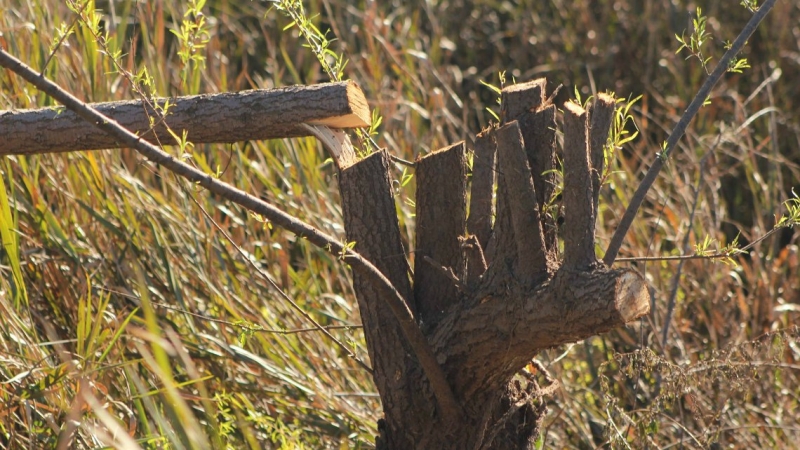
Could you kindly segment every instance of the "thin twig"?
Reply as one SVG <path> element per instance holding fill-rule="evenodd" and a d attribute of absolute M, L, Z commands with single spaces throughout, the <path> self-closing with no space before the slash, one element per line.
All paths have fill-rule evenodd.
<path fill-rule="evenodd" d="M 714 70 L 708 77 L 684 113 L 668 138 L 664 149 L 658 156 L 638 187 L 632 199 L 612 237 L 604 258 L 605 264 L 610 266 L 615 260 L 624 239 L 640 207 L 672 150 L 683 136 L 689 124 L 709 97 L 712 89 L 728 69 L 731 62 L 742 49 L 755 30 L 774 5 L 777 0 L 766 0 L 759 8 L 724 55 Z"/>
<path fill-rule="evenodd" d="M 390 158 L 394 161 L 402 165 L 410 167 L 415 167 L 416 163 L 403 159 L 397 156 L 391 155 L 390 154 Z"/>
<path fill-rule="evenodd" d="M 189 311 L 185 309 L 159 302 L 150 301 L 154 306 L 189 315 L 205 321 L 222 324 L 235 328 L 246 329 L 257 332 L 276 334 L 296 334 L 317 331 L 322 331 L 318 328 L 306 328 L 281 330 L 273 329 L 266 329 L 258 326 L 254 326 L 239 322 L 233 322 L 202 314 Z M 96 290 L 110 293 L 121 297 L 125 297 L 135 301 L 139 301 L 139 297 L 113 289 L 102 286 L 92 286 Z M 363 325 L 357 324 L 352 325 L 336 325 L 322 326 L 325 330 L 356 329 L 362 329 Z M 65 342 L 73 342 L 77 340 L 65 340 Z"/>
<path fill-rule="evenodd" d="M 260 269 L 252 259 L 248 257 L 242 249 L 234 242 L 232 238 L 210 215 L 190 192 L 184 188 L 185 193 L 189 196 L 202 213 L 224 237 L 237 251 L 261 277 L 267 281 L 270 286 L 304 318 L 312 324 L 316 330 L 320 331 L 332 341 L 359 365 L 363 368 L 372 373 L 372 368 L 356 356 L 354 352 L 314 319 L 313 317 L 298 304 L 282 289 L 277 284 L 268 273 Z"/>
<path fill-rule="evenodd" d="M 356 270 L 371 278 L 392 311 L 428 379 L 446 422 L 456 423 L 462 414 L 462 410 L 426 338 L 417 324 L 404 298 L 391 283 L 376 267 L 360 254 L 349 249 L 329 235 L 266 202 L 200 171 L 177 159 L 127 130 L 112 119 L 101 114 L 32 69 L 0 47 L 0 65 L 12 71 L 80 116 L 117 139 L 121 145 L 135 149 L 148 159 L 228 200 L 260 215 L 275 224 L 342 258 Z"/>
<path fill-rule="evenodd" d="M 435 269 L 440 273 L 452 281 L 455 286 L 458 290 L 462 292 L 466 292 L 466 288 L 464 284 L 458 277 L 454 272 L 452 268 L 445 266 L 426 255 L 422 257 L 429 265 Z"/>
<path fill-rule="evenodd" d="M 729 252 L 720 252 L 703 255 L 702 254 L 667 256 L 651 257 L 630 257 L 618 258 L 614 261 L 621 262 L 657 261 L 675 261 L 699 259 L 716 259 L 729 258 L 735 255 L 749 253 L 747 251 L 787 226 L 777 226 L 749 244 L 741 248 L 733 250 Z"/>
<path fill-rule="evenodd" d="M 73 28 L 80 18 L 87 6 L 89 5 L 90 1 L 87 0 L 81 8 L 77 11 L 75 16 L 69 26 L 63 34 L 59 40 L 52 48 L 52 50 L 46 59 L 44 63 L 40 72 L 40 76 L 43 76 L 46 69 L 49 63 L 63 43 L 67 39 L 71 33 Z"/>
<path fill-rule="evenodd" d="M 732 257 L 733 253 L 721 252 L 719 253 L 683 255 L 646 257 L 629 257 L 617 258 L 614 262 L 640 262 L 663 261 L 679 261 L 705 259 L 720 259 Z"/>
<path fill-rule="evenodd" d="M 714 151 L 720 143 L 722 135 L 720 133 L 713 147 L 701 158 L 698 177 L 694 190 L 694 195 L 692 207 L 688 221 L 687 231 L 684 237 L 682 245 L 682 250 L 684 254 L 688 252 L 690 238 L 693 230 L 692 226 L 699 202 L 700 192 L 704 179 L 704 170 L 708 158 Z M 670 296 L 667 306 L 667 312 L 662 327 L 662 351 L 666 352 L 667 339 L 676 303 L 678 289 L 683 267 L 687 259 L 681 259 L 676 270 L 671 283 Z"/>
<path fill-rule="evenodd" d="M 543 363 L 535 359 L 530 362 L 544 377 L 547 382 L 552 385 L 558 381 L 552 376 Z"/>
<path fill-rule="evenodd" d="M 380 398 L 380 395 L 377 393 L 355 392 L 336 392 L 332 394 L 335 397 L 371 397 Z"/>

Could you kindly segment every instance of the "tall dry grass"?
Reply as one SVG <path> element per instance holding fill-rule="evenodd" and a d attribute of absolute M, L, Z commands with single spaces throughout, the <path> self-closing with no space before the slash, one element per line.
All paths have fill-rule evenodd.
<path fill-rule="evenodd" d="M 368 374 L 298 316 L 253 268 L 248 259 L 275 279 L 279 287 L 363 358 L 367 358 L 347 269 L 332 256 L 188 185 L 126 150 L 4 158 L 0 166 L 0 274 L 0 444 L 12 448 L 70 447 L 93 448 L 105 445 L 151 448 L 371 448 L 380 406 Z M 644 171 L 706 74 L 696 59 L 683 59 L 674 36 L 689 28 L 695 4 L 662 0 L 598 2 L 465 1 L 357 2 L 322 0 L 305 4 L 316 25 L 339 38 L 331 47 L 351 59 L 344 74 L 358 81 L 384 121 L 376 142 L 406 159 L 473 135 L 490 121 L 496 95 L 479 81 L 497 84 L 500 70 L 518 82 L 547 75 L 552 87 L 564 83 L 556 101 L 609 89 L 622 97 L 644 96 L 630 110 L 640 135 L 617 152 L 613 172 L 603 193 L 598 239 L 603 248 Z M 638 325 L 540 355 L 564 386 L 549 402 L 545 439 L 546 447 L 693 448 L 792 448 L 798 440 L 800 274 L 797 231 L 787 227 L 728 264 L 707 260 L 632 262 L 648 276 L 653 289 L 653 314 Z M 742 246 L 769 232 L 800 181 L 800 89 L 800 4 L 782 0 L 746 47 L 751 69 L 726 76 L 689 130 L 649 197 L 622 250 L 625 257 L 690 254 L 709 237 L 712 249 L 724 247 L 737 237 Z M 186 1 L 96 2 L 97 17 L 124 69 L 135 74 L 147 67 L 152 92 L 166 96 L 327 81 L 315 57 L 269 2 L 209 1 L 202 10 L 210 32 L 204 49 L 205 67 L 184 66 L 179 57 L 182 42 L 168 30 L 181 30 Z M 334 168 L 313 139 L 195 146 L 190 159 L 199 167 L 264 198 L 335 236 L 344 237 Z M 86 27 L 78 22 L 43 73 L 86 101 L 129 99 L 138 95 Z M 0 45 L 34 67 L 42 68 L 60 28 L 76 17 L 62 2 L 0 0 Z M 706 54 L 717 58 L 751 15 L 736 2 L 702 2 L 713 37 Z M 53 103 L 6 71 L 0 72 L 0 109 L 29 108 Z M 398 215 L 407 240 L 413 235 L 413 182 L 397 186 Z"/>

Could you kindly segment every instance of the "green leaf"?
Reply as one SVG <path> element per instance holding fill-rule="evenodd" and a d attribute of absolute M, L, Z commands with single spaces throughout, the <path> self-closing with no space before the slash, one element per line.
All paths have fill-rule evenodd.
<path fill-rule="evenodd" d="M 480 83 L 485 86 L 489 88 L 496 93 L 496 94 L 501 95 L 502 92 L 500 88 L 484 81 L 480 79 Z"/>
<path fill-rule="evenodd" d="M 496 120 L 499 122 L 500 122 L 500 118 L 491 108 L 487 107 L 486 106 L 486 111 Z"/>

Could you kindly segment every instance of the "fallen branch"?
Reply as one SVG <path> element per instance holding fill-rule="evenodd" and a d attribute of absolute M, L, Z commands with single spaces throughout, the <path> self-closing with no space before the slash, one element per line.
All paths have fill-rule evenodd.
<path fill-rule="evenodd" d="M 368 127 L 371 119 L 369 108 L 363 93 L 353 81 L 217 94 L 197 95 L 155 100 L 151 103 L 138 100 L 88 104 L 91 108 L 147 141 L 156 145 L 176 145 L 176 140 L 169 130 L 181 137 L 183 132 L 187 132 L 187 140 L 195 144 L 206 143 L 225 143 L 313 135 L 305 124 L 341 128 Z M 62 107 L 0 112 L 0 154 L 32 154 L 117 148 L 122 145 L 120 139 L 99 129 L 72 111 L 64 111 Z"/>

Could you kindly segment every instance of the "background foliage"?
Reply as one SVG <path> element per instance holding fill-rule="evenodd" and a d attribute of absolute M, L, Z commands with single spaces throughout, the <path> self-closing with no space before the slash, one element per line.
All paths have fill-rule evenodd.
<path fill-rule="evenodd" d="M 277 285 L 363 359 L 367 357 L 348 271 L 337 259 L 177 179 L 128 150 L 4 157 L 0 164 L 0 445 L 13 448 L 93 448 L 105 445 L 151 448 L 371 448 L 380 405 L 368 374 L 293 310 L 255 269 L 268 273 Z M 737 2 L 633 1 L 375 1 L 314 0 L 305 4 L 309 24 L 329 35 L 329 67 L 358 82 L 383 121 L 374 140 L 405 160 L 475 134 L 492 119 L 485 107 L 496 108 L 495 93 L 480 82 L 498 85 L 501 70 L 509 83 L 546 76 L 552 88 L 563 83 L 555 102 L 608 90 L 624 98 L 643 97 L 630 108 L 629 133 L 640 132 L 615 153 L 612 173 L 602 194 L 598 242 L 603 249 L 641 176 L 706 74 L 700 59 L 677 53 L 676 35 L 691 33 L 697 5 L 701 6 L 710 38 L 702 52 L 712 66 L 752 13 Z M 800 314 L 800 260 L 797 229 L 783 228 L 727 263 L 706 259 L 634 262 L 652 284 L 653 314 L 638 325 L 543 354 L 541 360 L 564 386 L 549 402 L 545 441 L 547 447 L 711 447 L 792 448 L 799 439 L 800 348 L 796 323 Z M 66 3 L 54 0 L 0 0 L 0 45 L 87 102 L 226 91 L 328 81 L 328 75 L 288 17 L 270 2 L 131 0 Z M 751 243 L 771 230 L 800 183 L 800 4 L 781 0 L 744 50 L 750 68 L 725 77 L 683 139 L 628 236 L 621 257 L 673 256 Z M 344 238 L 334 168 L 313 138 L 171 149 L 212 174 L 274 203 L 331 234 Z M 52 101 L 4 70 L 0 74 L 0 109 L 51 106 Z M 414 183 L 397 167 L 397 204 L 402 228 L 412 243 Z"/>

